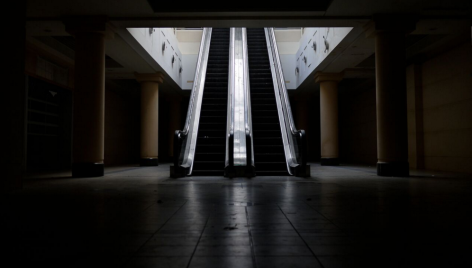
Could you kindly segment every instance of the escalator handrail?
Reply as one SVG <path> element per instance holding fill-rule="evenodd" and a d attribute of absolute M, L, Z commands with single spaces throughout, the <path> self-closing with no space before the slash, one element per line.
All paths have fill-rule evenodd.
<path fill-rule="evenodd" d="M 271 40 L 271 44 L 274 51 L 273 56 L 274 54 L 274 62 L 276 67 L 277 75 L 279 82 L 279 86 L 282 92 L 284 99 L 284 105 L 288 115 L 290 130 L 293 135 L 297 135 L 299 132 L 295 126 L 288 95 L 285 82 L 281 63 L 276 40 L 274 30 L 273 28 L 269 28 L 269 32 Z"/>
<path fill-rule="evenodd" d="M 244 70 L 244 85 L 245 91 L 244 89 L 245 97 L 245 120 L 246 142 L 247 167 L 254 166 L 254 155 L 253 143 L 252 112 L 251 105 L 250 88 L 249 65 L 248 55 L 247 34 L 247 29 L 242 27 L 243 51 L 243 64 L 245 65 Z"/>
<path fill-rule="evenodd" d="M 245 174 L 250 177 L 253 177 L 254 163 L 252 137 L 251 109 L 249 79 L 249 65 L 247 49 L 247 45 L 246 28 L 238 28 L 230 28 L 229 76 L 228 93 L 228 97 L 226 159 L 225 174 L 229 177 Z"/>
<path fill-rule="evenodd" d="M 195 103 L 195 99 L 198 94 L 199 86 L 204 86 L 204 83 L 199 83 L 201 77 L 205 82 L 206 75 L 206 71 L 205 73 L 201 73 L 202 66 L 203 62 L 207 65 L 208 57 L 208 50 L 205 49 L 206 48 L 205 43 L 207 39 L 206 37 L 209 36 L 209 41 L 211 38 L 211 28 L 204 28 L 203 30 L 201 42 L 198 56 L 197 60 L 196 69 L 189 106 L 187 113 L 186 120 L 184 127 L 182 131 L 181 130 L 182 134 L 187 135 L 189 131 L 190 125 L 191 120 L 193 115 L 193 108 Z M 206 61 L 204 60 L 205 56 L 206 51 Z M 208 48 L 209 50 L 209 42 L 208 44 Z"/>
<path fill-rule="evenodd" d="M 306 160 L 305 130 L 297 130 L 294 121 L 287 91 L 281 62 L 276 41 L 274 29 L 272 28 L 266 28 L 267 39 L 269 48 L 269 56 L 272 60 L 273 68 L 275 77 L 272 78 L 275 80 L 274 88 L 279 95 L 281 99 L 280 105 L 282 109 L 281 127 L 282 131 L 287 131 L 287 139 L 282 135 L 283 139 L 285 138 L 289 147 L 288 149 L 284 148 L 287 160 L 287 169 L 290 175 L 293 175 L 291 168 L 296 168 L 300 167 L 305 168 L 307 163 Z M 293 141 L 293 137 L 300 140 L 297 148 L 295 148 L 295 144 Z M 282 121 L 285 121 L 290 129 L 289 131 L 286 130 L 285 125 Z M 295 149 L 299 150 L 299 158 L 296 157 Z"/>
<path fill-rule="evenodd" d="M 228 89 L 227 118 L 226 141 L 226 150 L 225 169 L 228 167 L 231 173 L 234 166 L 234 98 L 235 90 L 234 65 L 235 53 L 234 49 L 235 35 L 235 28 L 230 28 L 230 41 L 229 54 L 228 77 Z"/>
<path fill-rule="evenodd" d="M 187 139 L 186 145 L 173 143 L 180 146 L 174 147 L 174 165 L 177 169 L 180 166 L 189 169 L 187 176 L 192 173 L 196 145 L 198 133 L 199 122 L 201 110 L 202 97 L 206 79 L 206 73 L 212 32 L 212 28 L 203 28 L 202 36 L 196 67 L 194 81 L 185 124 L 182 131 L 176 131 L 175 137 L 182 141 L 184 136 L 188 136 L 191 132 L 191 139 Z M 180 154 L 183 153 L 183 158 L 180 164 Z"/>

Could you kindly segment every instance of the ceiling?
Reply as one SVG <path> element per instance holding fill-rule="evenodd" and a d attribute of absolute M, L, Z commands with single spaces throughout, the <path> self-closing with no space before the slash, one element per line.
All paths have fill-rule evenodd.
<path fill-rule="evenodd" d="M 402 14 L 416 14 L 419 19 L 416 30 L 411 34 L 419 36 L 407 38 L 407 57 L 413 60 L 437 53 L 458 42 L 457 35 L 461 35 L 465 30 L 470 31 L 470 19 L 472 4 L 470 0 L 318 0 L 302 3 L 294 3 L 293 7 L 281 6 L 264 8 L 254 7 L 242 8 L 208 7 L 190 6 L 186 3 L 181 5 L 166 5 L 163 1 L 151 0 L 68 0 L 28 0 L 26 25 L 28 40 L 51 48 L 59 53 L 65 54 L 67 58 L 73 58 L 73 43 L 62 22 L 66 18 L 72 16 L 107 16 L 113 29 L 118 32 L 129 27 L 143 27 L 147 28 L 160 27 L 188 28 L 209 27 L 354 27 L 353 36 L 342 45 L 325 68 L 329 70 L 336 70 L 350 69 L 350 76 L 357 77 L 371 76 L 374 50 L 372 40 L 365 37 L 363 28 L 370 20 L 373 14 L 385 13 L 398 14 L 398 20 L 402 19 Z M 132 79 L 134 72 L 152 72 L 155 68 L 119 36 L 115 34 L 115 39 L 107 41 L 107 50 L 108 60 L 107 77 L 119 79 Z M 305 87 L 313 89 L 313 84 L 309 83 Z M 188 43 L 196 38 L 189 38 Z M 196 30 L 195 37 L 200 34 Z"/>
<path fill-rule="evenodd" d="M 67 1 L 59 0 L 29 0 L 27 4 L 27 20 L 60 20 L 68 16 L 91 16 L 104 15 L 109 17 L 111 21 L 127 27 L 210 27 L 219 25 L 223 27 L 237 26 L 256 27 L 264 26 L 275 27 L 355 27 L 377 13 L 412 13 L 424 18 L 431 17 L 460 17 L 470 19 L 472 0 L 355 0 L 321 0 L 293 3 L 293 7 L 287 5 L 261 8 L 255 7 L 240 8 L 212 7 L 198 7 L 203 4 L 192 7 L 187 3 L 176 7 L 175 2 L 171 5 L 161 1 L 153 0 L 71 0 Z"/>
<path fill-rule="evenodd" d="M 156 13 L 170 13 L 193 12 L 191 13 L 204 12 L 212 13 L 219 12 L 288 12 L 311 11 L 325 11 L 333 0 L 319 0 L 307 2 L 303 5 L 286 6 L 288 5 L 266 5 L 263 7 L 252 5 L 234 5 L 237 7 L 232 6 L 230 7 L 222 5 L 204 5 L 200 2 L 191 3 L 187 3 L 183 6 L 165 6 L 162 1 L 158 0 L 148 0 L 150 5 Z"/>

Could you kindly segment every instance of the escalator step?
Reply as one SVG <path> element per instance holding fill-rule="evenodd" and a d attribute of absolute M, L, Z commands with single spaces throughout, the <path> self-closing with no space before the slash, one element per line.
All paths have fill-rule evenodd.
<path fill-rule="evenodd" d="M 230 32 L 228 28 L 214 28 L 212 31 L 205 84 L 201 109 L 200 122 L 192 176 L 224 176 L 224 167 L 226 144 L 226 120 L 228 95 L 229 45 Z"/>
<path fill-rule="evenodd" d="M 257 176 L 284 176 L 288 175 L 280 127 L 273 83 L 270 62 L 268 55 L 266 40 L 264 29 L 250 28 L 247 32 L 250 79 L 252 117 L 254 138 L 254 157 Z"/>

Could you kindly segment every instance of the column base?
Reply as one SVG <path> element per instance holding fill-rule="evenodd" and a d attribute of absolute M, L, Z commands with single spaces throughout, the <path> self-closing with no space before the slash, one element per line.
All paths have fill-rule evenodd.
<path fill-rule="evenodd" d="M 303 166 L 299 165 L 295 170 L 295 176 L 297 177 L 301 177 L 306 178 L 311 177 L 311 169 L 310 165 L 307 165 Z"/>
<path fill-rule="evenodd" d="M 189 169 L 188 168 L 184 168 L 180 166 L 175 167 L 173 164 L 171 167 L 170 165 L 170 177 L 173 178 L 179 178 L 186 177 L 188 173 Z"/>
<path fill-rule="evenodd" d="M 409 162 L 405 161 L 407 162 L 378 162 L 377 165 L 377 175 L 380 176 L 401 177 L 409 177 Z"/>
<path fill-rule="evenodd" d="M 236 169 L 234 167 L 230 166 L 226 166 L 224 170 L 224 177 L 231 178 L 235 177 L 236 175 Z"/>
<path fill-rule="evenodd" d="M 339 166 L 339 158 L 321 158 L 321 166 Z"/>
<path fill-rule="evenodd" d="M 145 167 L 154 166 L 158 166 L 158 159 L 156 158 L 141 158 L 140 161 L 140 166 Z"/>
<path fill-rule="evenodd" d="M 72 166 L 72 177 L 76 178 L 81 177 L 99 177 L 104 176 L 104 164 L 102 163 L 73 163 Z"/>

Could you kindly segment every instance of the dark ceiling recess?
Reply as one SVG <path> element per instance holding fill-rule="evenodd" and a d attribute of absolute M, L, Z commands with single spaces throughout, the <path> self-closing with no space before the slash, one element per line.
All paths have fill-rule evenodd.
<path fill-rule="evenodd" d="M 54 36 L 52 37 L 61 43 L 65 45 L 73 50 L 75 50 L 75 41 L 74 37 L 70 36 Z"/>
<path fill-rule="evenodd" d="M 186 4 L 184 7 L 177 5 L 173 7 L 164 7 L 162 1 L 158 0 L 147 0 L 153 9 L 157 13 L 174 13 L 181 12 L 185 13 L 190 12 L 194 13 L 197 12 L 305 12 L 322 11 L 326 11 L 332 1 L 333 0 L 318 0 L 306 2 L 300 2 L 300 5 L 288 5 L 290 6 L 282 5 L 274 5 L 267 7 L 253 7 L 255 6 L 237 8 L 239 7 L 225 7 L 221 5 L 214 7 L 202 4 L 199 2 L 193 7 Z"/>
<path fill-rule="evenodd" d="M 112 58 L 107 55 L 105 55 L 105 68 L 123 68 L 123 66 L 117 62 Z"/>
<path fill-rule="evenodd" d="M 365 59 L 360 63 L 355 67 L 357 68 L 375 68 L 375 54 L 372 54 L 372 55 Z"/>

